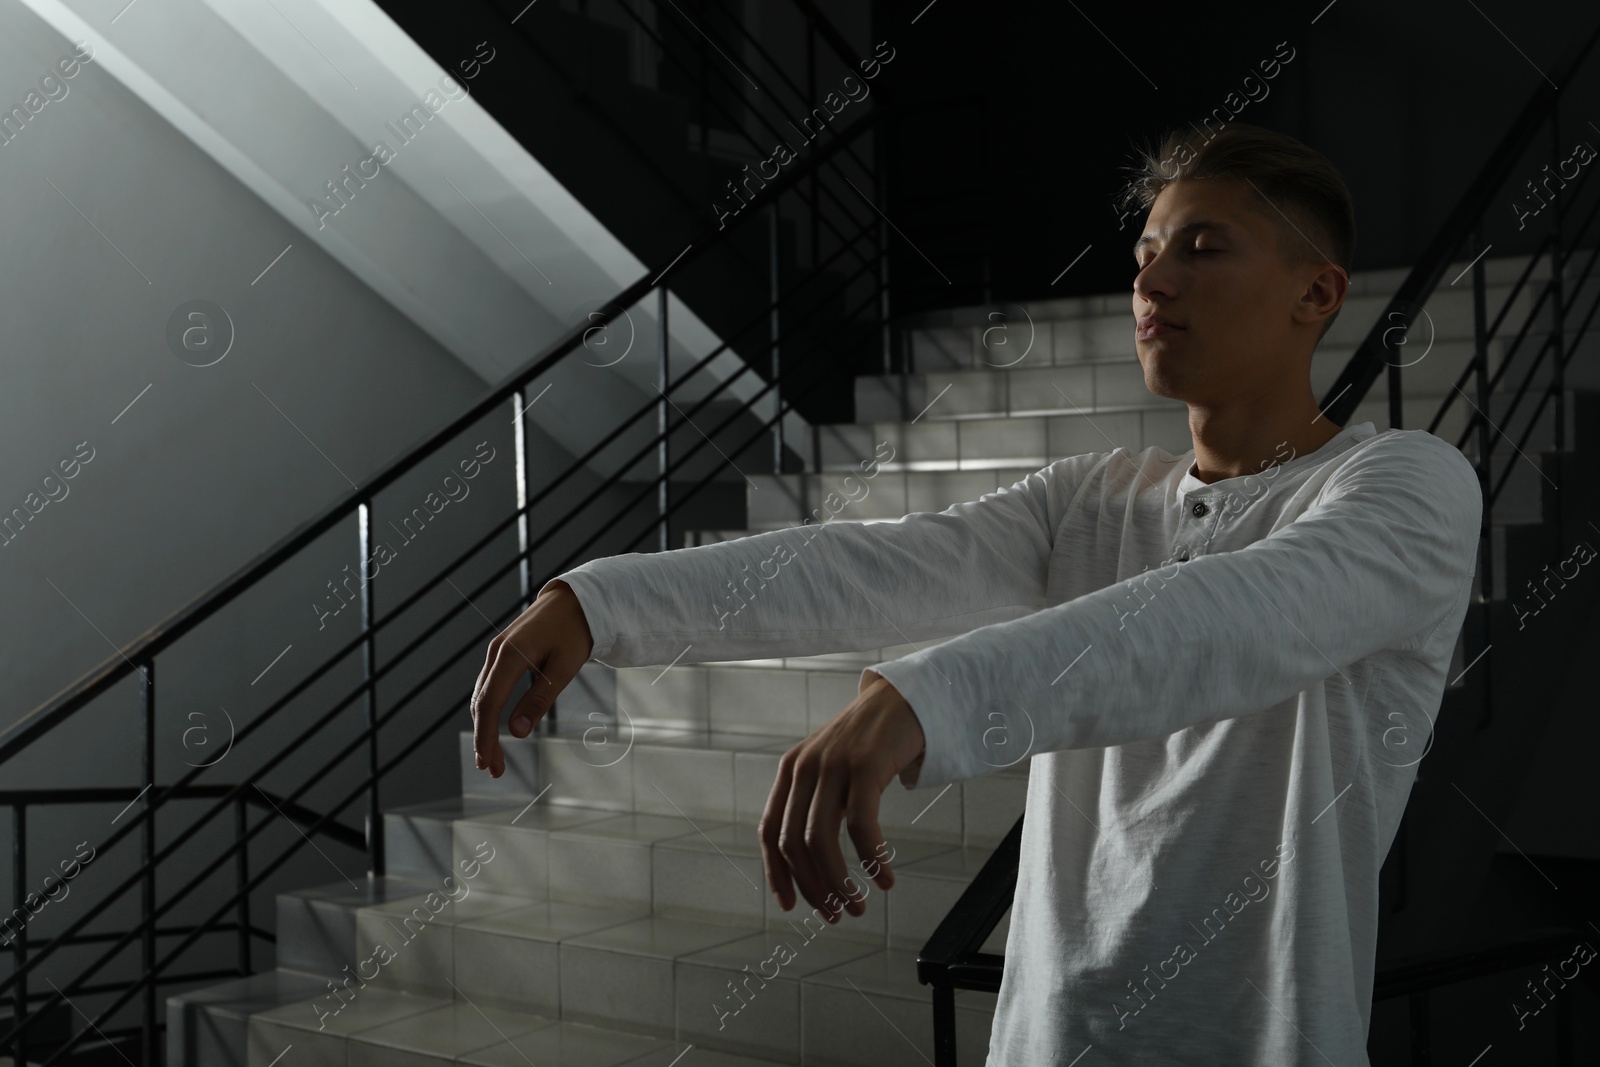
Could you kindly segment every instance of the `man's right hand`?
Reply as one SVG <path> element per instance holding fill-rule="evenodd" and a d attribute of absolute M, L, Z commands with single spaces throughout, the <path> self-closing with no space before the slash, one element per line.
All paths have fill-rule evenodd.
<path fill-rule="evenodd" d="M 526 737 L 551 707 L 557 694 L 571 682 L 594 648 L 592 634 L 577 597 L 567 583 L 557 580 L 548 583 L 529 607 L 489 643 L 485 664 L 479 674 L 470 707 L 474 723 L 474 749 L 477 769 L 487 769 L 493 779 L 501 777 L 506 767 L 499 739 L 500 714 L 518 680 L 525 674 L 532 674 L 532 684 L 513 709 L 507 726 L 513 737 Z"/>

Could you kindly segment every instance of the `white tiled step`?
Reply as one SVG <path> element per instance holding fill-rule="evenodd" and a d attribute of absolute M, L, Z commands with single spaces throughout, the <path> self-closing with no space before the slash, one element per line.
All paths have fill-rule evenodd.
<path fill-rule="evenodd" d="M 1134 325 L 1131 290 L 1126 293 L 1023 304 L 999 304 L 923 314 L 909 330 L 912 366 L 919 372 L 973 369 L 983 371 L 1016 367 L 1038 367 L 1135 360 Z M 1320 346 L 1317 359 L 1337 359 L 1341 367 L 1383 311 L 1406 273 L 1402 270 L 1355 273 L 1342 311 Z M 1415 336 L 1457 341 L 1471 337 L 1472 299 L 1469 275 L 1453 288 L 1447 283 L 1468 265 L 1465 261 L 1445 274 L 1446 281 L 1424 305 L 1433 330 L 1429 333 L 1426 326 Z M 1514 280 L 1526 264 L 1525 256 L 1485 261 L 1488 276 L 1487 299 L 1491 314 L 1509 294 Z M 1520 323 L 1531 305 L 1525 290 L 1518 298 L 1508 320 Z M 1533 280 L 1549 276 L 1544 263 Z"/>
<path fill-rule="evenodd" d="M 432 881 L 430 889 L 462 885 L 460 913 L 540 901 L 606 906 L 631 912 L 778 925 L 789 919 L 767 892 L 756 824 L 750 820 L 720 821 L 688 815 L 621 814 L 598 808 L 551 804 L 541 801 L 452 819 L 452 881 Z M 878 937 L 921 945 L 965 881 L 1022 814 L 1028 781 L 1021 765 L 941 791 L 906 791 L 893 785 L 885 795 L 881 821 L 897 882 L 873 920 L 854 924 Z M 407 910 L 408 895 L 357 907 L 354 928 L 359 940 L 364 914 Z M 319 955 L 304 947 L 283 946 L 300 957 L 317 959 L 323 970 L 350 951 L 346 941 Z M 861 858 L 841 827 L 841 857 L 858 870 Z M 928 898 L 941 901 L 930 910 Z"/>
<path fill-rule="evenodd" d="M 1183 404 L 1155 396 L 1145 387 L 1142 368 L 1130 349 L 1127 358 L 1061 366 L 1035 365 L 1027 360 L 1011 368 L 935 369 L 908 374 L 859 376 L 855 381 L 856 424 L 874 421 L 897 422 L 914 420 L 918 423 L 1020 415 L 1112 411 L 1132 408 L 1175 406 L 1182 411 Z M 861 459 L 872 455 L 870 446 Z"/>
<path fill-rule="evenodd" d="M 906 491 L 892 474 L 965 471 L 987 472 L 997 468 L 1041 468 L 1053 457 L 1125 447 L 1156 445 L 1178 455 L 1192 446 L 1186 405 L 1145 395 L 1140 404 L 1109 412 L 991 417 L 829 425 L 818 430 L 823 474 L 807 476 L 807 481 L 844 498 L 863 498 L 841 506 L 845 517 L 856 517 L 872 494 L 887 493 L 904 500 Z M 757 476 L 757 488 L 749 497 L 753 506 L 767 489 L 766 476 Z M 937 391 L 939 376 L 924 376 Z M 912 504 L 939 499 L 912 496 Z M 915 506 L 907 510 L 943 510 L 939 507 Z M 871 465 L 874 457 L 893 457 L 879 462 L 875 471 Z M 951 394 L 947 393 L 933 407 L 937 409 Z M 844 480 L 853 472 L 854 482 Z"/>
<path fill-rule="evenodd" d="M 674 1062 L 713 1067 L 773 1067 L 780 1062 L 697 1049 L 692 1057 L 680 1061 L 686 1050 L 684 1043 L 539 1016 L 521 1007 L 477 998 L 454 998 L 391 990 L 370 984 L 353 987 L 337 1014 L 326 1014 L 332 1003 L 328 995 L 304 998 L 254 1012 L 247 1022 L 246 1067 L 267 1067 L 275 1063 L 291 1063 L 301 1067 L 420 1067 L 453 1064 L 491 1067 L 624 1067 L 665 1067 Z M 199 1060 L 202 1067 L 212 1067 L 222 1061 Z"/>
<path fill-rule="evenodd" d="M 856 500 L 847 500 L 842 475 L 828 473 L 820 477 L 796 474 L 750 476 L 757 488 L 748 491 L 747 521 L 752 529 L 781 528 L 799 524 L 803 515 L 826 520 L 831 512 L 843 520 L 896 519 L 910 512 L 939 512 L 955 503 L 969 501 L 1010 486 L 1048 463 L 1043 454 L 1025 466 L 965 471 L 880 472 L 862 493 L 859 483 L 852 492 Z"/>
<path fill-rule="evenodd" d="M 1131 288 L 1119 292 L 1028 301 L 1021 304 L 1001 303 L 934 309 L 916 314 L 910 321 L 919 326 L 974 326 L 984 328 L 997 322 L 991 315 L 998 310 L 1008 316 L 1007 321 L 1031 318 L 1035 321 L 1123 315 L 1131 312 Z M 1411 269 L 1407 266 L 1352 272 L 1347 300 L 1362 296 L 1381 295 L 1386 299 L 1396 291 Z M 1487 288 L 1510 286 L 1527 266 L 1528 256 L 1482 257 Z M 1462 259 L 1450 265 L 1443 274 L 1441 288 L 1449 288 L 1452 282 L 1470 292 L 1471 274 L 1454 281 L 1471 265 L 1471 259 Z M 1547 259 L 1533 273 L 1531 281 L 1536 282 L 1549 277 Z"/>
<path fill-rule="evenodd" d="M 612 900 L 611 880 L 628 876 L 600 850 L 628 836 L 607 840 L 597 823 L 591 826 L 595 851 L 583 852 L 579 833 L 550 833 L 551 875 L 575 882 L 567 868 L 576 868 L 593 891 L 583 899 L 534 902 L 498 893 L 488 883 L 491 871 L 513 871 L 517 860 L 508 847 L 480 867 L 475 882 L 458 881 L 456 903 L 438 893 L 361 908 L 358 943 L 338 987 L 302 1002 L 262 1012 L 251 1019 L 251 1063 L 264 1063 L 289 1044 L 306 1040 L 318 1055 L 323 1043 L 288 1032 L 325 1023 L 330 1052 L 346 1037 L 351 1063 L 398 1061 L 358 1058 L 357 1040 L 375 1041 L 376 1027 L 456 997 L 482 1012 L 515 1011 L 511 1024 L 543 1027 L 556 1018 L 669 1042 L 794 1062 L 804 1046 L 806 1063 L 901 1063 L 903 1058 L 853 1020 L 882 1012 L 895 1019 L 904 1039 L 926 1050 L 932 1034 L 928 992 L 915 981 L 914 955 L 987 853 L 907 842 L 895 850 L 896 886 L 887 892 L 868 887 L 865 914 L 828 925 L 804 902 L 787 914 L 765 905 L 758 890 L 735 889 L 745 878 L 760 879 L 760 864 L 732 827 L 709 828 L 703 838 L 654 841 L 653 850 L 680 851 L 693 865 L 661 881 L 653 907 Z M 964 1040 L 981 1056 L 993 998 L 962 998 Z M 442 1019 L 427 1039 L 414 1027 L 397 1027 L 387 1038 L 412 1045 L 446 1041 L 449 1028 Z M 849 1018 L 860 1046 L 839 1040 L 838 1019 Z M 461 1056 L 481 1036 L 474 1023 L 453 1050 Z M 581 847 L 557 860 L 562 835 Z M 1003 948 L 1004 926 L 986 948 Z"/>
<path fill-rule="evenodd" d="M 607 720 L 639 726 L 766 735 L 776 739 L 803 737 L 832 718 L 858 695 L 863 667 L 934 647 L 938 641 L 873 650 L 784 659 L 678 664 L 665 667 L 612 668 L 595 662 L 585 664 L 557 700 L 558 719 L 565 724 L 583 723 L 585 728 Z M 593 735 L 597 744 L 605 738 Z"/>
<path fill-rule="evenodd" d="M 335 971 L 349 959 L 356 945 L 357 914 L 360 908 L 395 899 L 410 897 L 431 887 L 426 875 L 413 877 L 408 875 L 374 878 L 364 875 L 352 882 L 342 881 L 276 894 L 277 966 L 291 970 L 318 973 Z"/>
<path fill-rule="evenodd" d="M 891 522 L 911 512 L 938 512 L 1010 486 L 1062 457 L 1089 452 L 1107 452 L 1122 446 L 1135 453 L 1154 445 L 1177 457 L 1193 448 L 1183 412 L 1120 412 L 1093 416 L 1091 421 L 1078 416 L 1052 416 L 1042 419 L 1009 419 L 1004 422 L 1044 423 L 1044 452 L 1026 466 L 954 470 L 879 471 L 872 480 L 847 482 L 844 471 L 829 471 L 819 475 L 753 475 L 758 488 L 748 494 L 747 527 L 737 530 L 694 530 L 685 535 L 685 545 L 708 544 L 800 526 L 804 520 Z M 1372 422 L 1379 433 L 1390 425 L 1386 392 L 1375 387 L 1346 424 Z M 1407 396 L 1402 408 L 1406 428 L 1425 428 L 1446 397 L 1442 395 Z M 1471 407 L 1458 399 L 1434 433 L 1454 444 L 1473 413 Z M 1063 439 L 1057 425 L 1070 421 L 1079 423 L 1068 430 L 1093 432 L 1097 441 L 1075 441 L 1068 447 L 1056 447 Z M 955 461 L 934 459 L 938 449 L 928 444 L 919 454 L 931 465 Z M 936 440 L 937 430 L 923 440 Z M 1158 429 L 1145 430 L 1146 422 Z M 834 427 L 850 434 L 848 427 Z"/>
<path fill-rule="evenodd" d="M 902 375 L 859 376 L 855 382 L 855 424 L 820 426 L 819 442 L 824 470 L 857 468 L 878 454 L 883 469 L 899 469 L 909 462 L 914 470 L 933 457 L 917 455 L 921 434 L 954 456 L 958 423 L 971 435 L 960 440 L 962 457 L 974 466 L 990 455 L 1009 455 L 996 441 L 1007 442 L 1002 425 L 1029 416 L 1072 416 L 1097 422 L 1112 412 L 1188 413 L 1185 403 L 1151 393 L 1145 384 L 1142 367 L 1130 351 L 1126 359 L 1053 366 L 1024 363 L 1012 368 L 937 369 Z M 1406 395 L 1441 395 L 1448 392 L 1475 350 L 1469 338 L 1436 338 L 1431 345 L 1420 336 L 1395 353 Z M 1354 344 L 1321 346 L 1312 359 L 1309 380 L 1313 396 L 1325 397 L 1355 351 Z M 1506 344 L 1499 338 L 1489 344 L 1491 373 L 1498 367 Z M 1367 399 L 1387 395 L 1387 375 L 1375 380 Z M 1069 422 L 1057 433 L 1073 433 Z M 1032 429 L 1015 431 L 1020 435 L 1035 433 Z"/>
<path fill-rule="evenodd" d="M 773 740 L 762 736 L 576 724 L 571 731 L 562 723 L 554 733 L 538 733 L 523 739 L 501 736 L 508 774 L 498 781 L 471 765 L 471 734 L 463 731 L 461 744 L 464 790 L 487 790 L 515 774 L 532 785 L 526 796 L 471 797 L 479 807 L 471 814 L 441 816 L 431 832 L 413 831 L 413 838 L 391 839 L 390 870 L 443 872 L 443 817 L 454 827 L 486 821 L 499 825 L 504 813 L 515 813 L 539 798 L 518 825 L 564 813 L 653 816 L 674 820 L 680 834 L 690 829 L 683 821 L 756 825 L 764 811 L 781 756 L 800 739 Z M 980 845 L 998 842 L 1024 807 L 1027 764 L 1023 764 L 941 790 L 906 790 L 895 781 L 882 794 L 878 818 L 885 833 L 900 838 Z M 386 825 L 416 827 L 424 817 L 420 813 L 394 814 Z M 430 860 L 417 860 L 409 842 L 427 837 Z M 464 851 L 455 831 L 448 867 L 458 866 Z"/>

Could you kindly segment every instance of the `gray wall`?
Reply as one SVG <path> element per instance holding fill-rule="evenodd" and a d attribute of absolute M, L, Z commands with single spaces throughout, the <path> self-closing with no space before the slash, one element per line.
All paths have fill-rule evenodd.
<path fill-rule="evenodd" d="M 483 392 L 486 383 L 323 253 L 91 60 L 72 79 L 45 83 L 56 98 L 12 128 L 0 151 L 0 448 L 0 511 L 27 506 L 31 492 L 60 496 L 16 528 L 0 552 L 0 670 L 6 697 L 3 728 L 314 516 Z M 349 631 L 353 610 L 320 632 L 310 604 L 356 555 L 352 523 L 158 664 L 157 768 L 165 782 L 219 752 L 227 734 L 222 707 L 242 730 Z M 0 766 L 0 788 L 138 784 L 140 719 L 135 686 L 125 683 L 26 755 Z M 486 527 L 492 500 L 511 503 L 509 417 L 440 457 L 453 464 L 494 431 L 498 456 L 472 484 L 472 495 L 442 511 L 396 563 L 396 581 Z M 75 46 L 19 5 L 0 5 L 0 106 L 19 105 Z M 122 804 L 34 810 L 30 818 L 30 890 L 83 840 L 104 841 Z M 166 330 L 174 309 L 199 298 L 224 306 L 237 333 L 227 357 L 209 367 L 190 366 L 170 350 Z M 54 934 L 107 892 L 135 853 L 126 843 L 88 864 L 68 898 L 45 909 L 30 928 L 32 938 Z M 382 498 L 394 515 L 417 504 L 443 473 L 429 468 Z M 238 781 L 272 749 L 260 743 L 231 755 L 201 781 Z M 42 481 L 83 442 L 92 458 L 64 483 Z M 339 879 L 313 852 L 289 869 L 304 881 Z M 207 856 L 193 849 L 161 876 L 175 881 Z M 359 878 L 362 867 L 352 854 L 324 845 L 339 866 Z M 112 913 L 123 922 L 137 914 L 137 894 L 128 894 Z M 297 835 L 280 824 L 271 842 L 280 849 Z M 257 899 L 257 921 L 270 925 L 270 897 Z M 250 683 L 289 645 L 293 649 L 255 686 Z M 357 717 L 345 714 L 336 731 L 348 737 Z M 212 748 L 186 731 L 207 725 Z M 309 712 L 294 705 L 287 718 L 304 723 Z M 10 884 L 9 818 L 3 852 Z M 334 748 L 324 742 L 311 754 L 325 760 Z M 293 250 L 251 285 L 291 242 Z"/>
<path fill-rule="evenodd" d="M 0 507 L 8 514 L 82 441 L 94 456 L 0 552 L 0 598 L 10 607 L 0 624 L 0 661 L 8 699 L 4 725 L 253 557 L 481 393 L 485 383 L 307 241 L 91 61 L 0 152 L 0 225 L 7 238 L 0 273 L 4 389 L 0 391 Z M 17 5 L 0 8 L 0 102 L 17 103 L 73 46 Z M 236 332 L 230 352 L 212 367 L 189 366 L 168 349 L 167 326 L 174 309 L 199 298 L 224 306 Z M 254 676 L 278 649 L 240 647 L 214 667 L 218 674 Z M 295 247 L 255 285 L 250 284 L 291 242 Z"/>

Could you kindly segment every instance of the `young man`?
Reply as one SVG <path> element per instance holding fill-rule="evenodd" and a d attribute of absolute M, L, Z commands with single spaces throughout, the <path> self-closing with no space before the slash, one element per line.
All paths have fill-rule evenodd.
<path fill-rule="evenodd" d="M 1365 1064 L 1377 921 L 1377 878 L 1417 770 L 1387 744 L 1397 721 L 1414 727 L 1406 756 L 1420 751 L 1440 701 L 1475 568 L 1482 497 L 1474 470 L 1456 448 L 1426 432 L 1331 426 L 1308 386 L 1311 354 L 1345 298 L 1355 232 L 1349 193 L 1328 160 L 1293 139 L 1235 122 L 1210 138 L 1174 133 L 1127 187 L 1127 201 L 1150 209 L 1134 251 L 1135 346 L 1149 390 L 1188 404 L 1194 449 L 1178 457 L 1155 448 L 1072 455 L 979 500 L 886 523 L 833 522 L 684 550 L 593 560 L 547 583 L 535 604 L 492 643 L 473 700 L 478 766 L 503 774 L 498 713 L 531 664 L 536 682 L 513 711 L 511 733 L 523 737 L 590 655 L 616 666 L 812 654 L 952 639 L 864 670 L 857 700 L 784 756 L 759 830 L 769 884 L 783 907 L 849 898 L 839 824 L 882 889 L 894 876 L 877 863 L 879 798 L 892 779 L 929 790 L 992 771 L 996 724 L 1032 755 L 1019 876 L 988 1063 L 997 1065 L 1086 1064 Z M 723 607 L 729 583 L 779 554 L 784 564 L 735 615 Z"/>

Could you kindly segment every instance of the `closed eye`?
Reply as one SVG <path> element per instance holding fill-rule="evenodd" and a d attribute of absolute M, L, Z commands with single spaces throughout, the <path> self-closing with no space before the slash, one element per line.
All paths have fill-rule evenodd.
<path fill-rule="evenodd" d="M 1226 250 L 1221 249 L 1207 248 L 1203 249 L 1199 248 L 1193 248 L 1188 250 L 1190 254 L 1202 254 L 1219 253 Z M 1143 270 L 1145 266 L 1144 263 L 1136 261 L 1136 269 Z"/>

